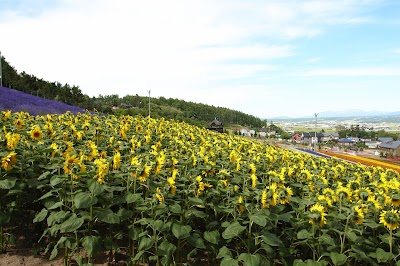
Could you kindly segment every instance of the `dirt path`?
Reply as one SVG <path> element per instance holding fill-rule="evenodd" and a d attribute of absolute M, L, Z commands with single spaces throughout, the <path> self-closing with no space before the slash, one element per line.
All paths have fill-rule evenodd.
<path fill-rule="evenodd" d="M 45 258 L 36 256 L 33 256 L 31 251 L 23 251 L 13 252 L 11 251 L 0 255 L 0 266 L 63 266 L 63 263 L 62 258 L 58 258 L 51 261 L 50 261 Z"/>

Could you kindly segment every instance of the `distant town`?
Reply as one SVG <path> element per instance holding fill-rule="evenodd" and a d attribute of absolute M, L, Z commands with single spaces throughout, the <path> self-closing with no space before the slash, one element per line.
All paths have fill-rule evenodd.
<path fill-rule="evenodd" d="M 288 149 L 296 146 L 315 151 L 323 151 L 327 152 L 329 150 L 354 154 L 391 159 L 396 161 L 400 161 L 400 116 L 339 117 L 327 117 L 329 118 L 315 116 L 314 118 L 302 118 L 267 120 L 265 126 L 258 131 L 241 128 L 236 133 L 246 137 L 253 137 L 263 139 L 275 145 L 284 146 Z"/>
<path fill-rule="evenodd" d="M 387 132 L 396 133 L 400 133 L 400 116 L 379 116 L 357 117 L 317 117 L 315 118 L 303 118 L 283 119 L 271 120 L 270 122 L 280 127 L 284 130 L 289 133 L 293 133 L 301 131 L 332 132 L 336 132 L 338 127 L 339 126 L 347 128 L 358 125 L 361 129 L 362 128 L 366 131 L 377 131 L 384 130 Z"/>

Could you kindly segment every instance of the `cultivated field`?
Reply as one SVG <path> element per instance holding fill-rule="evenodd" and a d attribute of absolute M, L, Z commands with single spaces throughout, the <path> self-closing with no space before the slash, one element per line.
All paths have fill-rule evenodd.
<path fill-rule="evenodd" d="M 398 265 L 400 213 L 399 173 L 391 169 L 346 163 L 338 159 L 325 159 L 279 148 L 240 137 L 210 132 L 204 129 L 169 120 L 134 117 L 120 117 L 91 114 L 31 116 L 26 113 L 2 112 L 0 118 L 1 127 L 0 136 L 0 251 L 5 253 L 0 258 L 1 263 L 9 260 L 10 252 L 23 248 L 42 257 L 41 264 L 48 263 L 48 259 L 57 259 L 65 264 L 84 265 L 102 264 L 119 265 L 200 265 Z"/>

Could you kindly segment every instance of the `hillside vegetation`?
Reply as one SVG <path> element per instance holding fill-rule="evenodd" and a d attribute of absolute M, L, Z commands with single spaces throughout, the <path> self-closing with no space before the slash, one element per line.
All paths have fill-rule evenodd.
<path fill-rule="evenodd" d="M 43 98 L 60 102 L 92 111 L 95 110 L 101 113 L 120 115 L 137 115 L 148 116 L 148 96 L 139 96 L 138 94 L 121 97 L 117 95 L 100 95 L 97 97 L 90 97 L 82 92 L 79 86 L 66 84 L 63 85 L 59 82 L 50 82 L 29 74 L 24 71 L 20 73 L 2 57 L 3 82 L 3 86 Z M 155 118 L 164 118 L 187 122 L 199 126 L 205 126 L 216 117 L 226 126 L 234 124 L 238 124 L 253 128 L 259 128 L 266 124 L 264 121 L 254 116 L 238 111 L 222 107 L 217 107 L 200 103 L 188 102 L 182 100 L 169 98 L 160 97 L 158 98 L 151 98 L 151 116 Z M 18 101 L 10 100 L 4 99 L 14 104 L 6 107 L 14 111 L 27 110 L 25 106 L 19 106 Z M 37 102 L 37 98 L 30 98 Z M 5 106 L 0 106 L 3 111 Z M 3 94 L 4 98 L 8 96 Z"/>
<path fill-rule="evenodd" d="M 16 90 L 3 87 L 0 86 L 0 110 L 11 110 L 15 112 L 28 112 L 32 115 L 55 114 L 60 114 L 69 111 L 73 113 L 77 113 L 79 112 L 84 113 L 85 109 L 74 106 L 69 105 L 62 102 L 50 100 L 35 96 Z"/>

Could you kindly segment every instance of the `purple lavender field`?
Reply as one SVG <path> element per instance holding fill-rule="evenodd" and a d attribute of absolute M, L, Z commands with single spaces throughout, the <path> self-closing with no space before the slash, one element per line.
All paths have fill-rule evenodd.
<path fill-rule="evenodd" d="M 66 104 L 61 102 L 50 100 L 35 96 L 16 90 L 3 87 L 0 86 L 0 111 L 6 110 L 10 110 L 14 112 L 18 112 L 21 111 L 30 113 L 32 115 L 57 114 L 61 114 L 69 111 L 73 113 L 83 113 L 86 111 L 84 109 Z"/>

